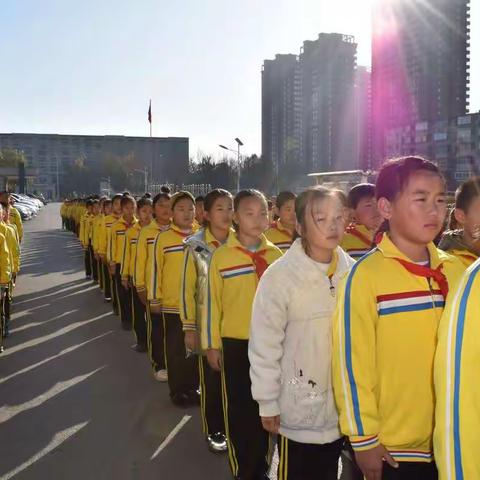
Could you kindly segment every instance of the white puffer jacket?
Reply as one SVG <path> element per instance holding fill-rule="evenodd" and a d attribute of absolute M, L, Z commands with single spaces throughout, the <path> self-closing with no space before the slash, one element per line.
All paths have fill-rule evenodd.
<path fill-rule="evenodd" d="M 254 301 L 249 346 L 250 371 L 253 398 L 258 402 L 261 416 L 271 416 L 280 415 L 280 433 L 286 437 L 297 442 L 322 444 L 332 442 L 341 437 L 333 393 L 331 376 L 332 334 L 332 318 L 336 303 L 336 297 L 332 295 L 327 275 L 328 265 L 319 264 L 305 254 L 301 240 L 297 239 L 283 257 L 276 261 L 261 278 Z M 338 266 L 332 280 L 335 289 L 355 261 L 338 246 Z"/>

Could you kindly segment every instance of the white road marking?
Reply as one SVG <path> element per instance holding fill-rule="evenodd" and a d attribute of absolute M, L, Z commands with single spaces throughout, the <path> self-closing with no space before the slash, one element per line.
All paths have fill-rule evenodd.
<path fill-rule="evenodd" d="M 103 314 L 86 321 L 81 321 L 75 322 L 60 329 L 53 333 L 40 337 L 34 339 L 12 347 L 10 347 L 2 353 L 2 357 L 5 357 L 28 348 L 44 343 L 50 340 L 68 333 L 76 329 L 89 324 L 107 316 L 111 315 L 111 311 Z"/>
<path fill-rule="evenodd" d="M 45 325 L 51 322 L 59 319 L 69 315 L 77 311 L 77 309 L 75 309 L 63 313 L 54 317 L 49 319 L 42 322 L 33 322 L 20 326 L 16 328 L 10 329 L 10 333 L 17 333 L 24 330 L 38 326 L 43 325 Z"/>
<path fill-rule="evenodd" d="M 173 439 L 185 425 L 192 417 L 188 415 L 185 415 L 173 430 L 169 433 L 165 439 L 151 457 L 150 460 L 152 460 L 156 458 L 161 452 Z"/>
<path fill-rule="evenodd" d="M 7 405 L 0 407 L 0 424 L 5 422 L 11 419 L 17 415 L 23 412 L 37 407 L 68 389 L 82 382 L 107 366 L 102 366 L 89 373 L 72 378 L 68 380 L 56 383 L 52 388 L 32 399 L 19 405 Z"/>
<path fill-rule="evenodd" d="M 104 337 L 114 332 L 115 331 L 111 330 L 79 344 L 71 346 L 52 356 L 40 361 L 14 373 L 3 378 L 0 378 L 0 384 L 4 383 L 11 379 L 28 372 L 42 365 L 58 358 L 64 355 L 72 352 L 96 340 Z"/>
<path fill-rule="evenodd" d="M 52 451 L 86 426 L 90 422 L 86 422 L 80 423 L 64 430 L 56 433 L 49 444 L 26 461 L 17 467 L 10 471 L 0 477 L 0 480 L 9 480 L 19 473 L 23 471 Z"/>

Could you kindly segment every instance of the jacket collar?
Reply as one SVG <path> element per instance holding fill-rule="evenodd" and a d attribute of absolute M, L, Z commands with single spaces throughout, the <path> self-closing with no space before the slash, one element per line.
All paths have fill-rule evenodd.
<path fill-rule="evenodd" d="M 378 243 L 377 248 L 386 258 L 399 258 L 412 263 L 412 260 L 399 250 L 389 237 L 388 233 L 384 233 L 380 242 Z M 444 252 L 440 250 L 438 250 L 433 242 L 430 242 L 427 247 L 429 253 L 430 261 L 430 268 L 436 269 L 438 266 L 446 261 L 452 261 L 452 257 Z"/>
<path fill-rule="evenodd" d="M 233 248 L 238 247 L 242 248 L 246 248 L 238 240 L 236 232 L 232 230 L 230 233 L 226 243 L 228 247 Z M 261 242 L 259 246 L 257 251 L 268 249 L 276 248 L 273 243 L 272 243 L 262 234 L 260 238 Z"/>

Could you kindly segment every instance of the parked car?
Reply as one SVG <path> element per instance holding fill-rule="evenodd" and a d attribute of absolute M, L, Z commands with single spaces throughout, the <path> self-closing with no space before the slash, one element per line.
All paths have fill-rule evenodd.
<path fill-rule="evenodd" d="M 19 211 L 21 218 L 23 221 L 28 220 L 32 218 L 33 214 L 32 210 L 23 204 L 17 203 L 13 204 L 18 211 Z"/>

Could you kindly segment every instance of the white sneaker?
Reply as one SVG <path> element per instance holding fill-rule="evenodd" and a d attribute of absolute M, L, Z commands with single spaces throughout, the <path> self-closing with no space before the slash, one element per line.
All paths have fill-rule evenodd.
<path fill-rule="evenodd" d="M 163 369 L 165 370 L 160 370 L 156 372 L 155 372 L 154 376 L 157 381 L 162 382 L 167 382 L 168 380 L 168 375 L 167 370 Z"/>

